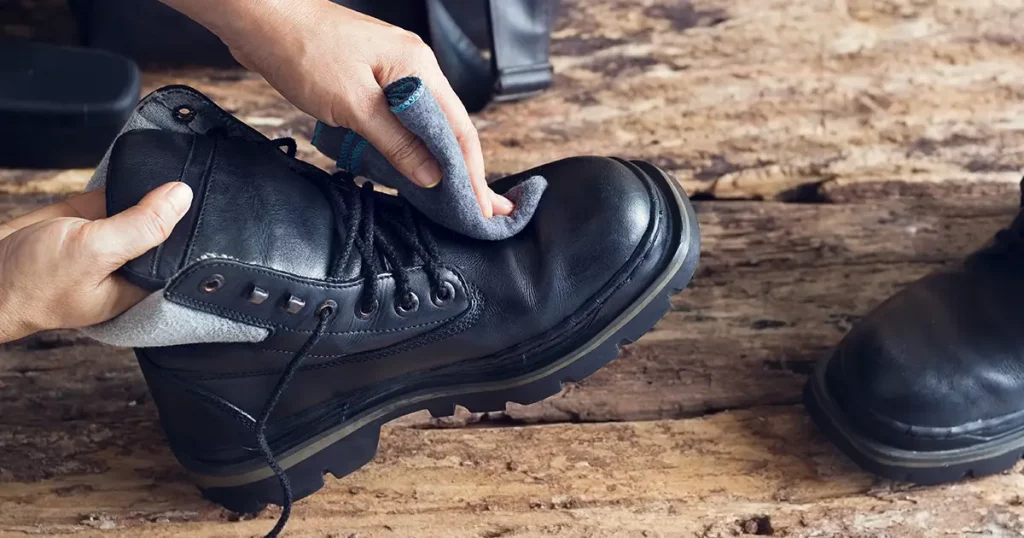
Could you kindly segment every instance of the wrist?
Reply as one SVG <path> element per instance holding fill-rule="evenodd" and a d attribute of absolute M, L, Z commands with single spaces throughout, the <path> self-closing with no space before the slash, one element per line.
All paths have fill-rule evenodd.
<path fill-rule="evenodd" d="M 18 294 L 15 282 L 16 278 L 3 266 L 7 265 L 9 270 L 10 264 L 4 263 L 9 251 L 10 240 L 0 239 L 0 343 L 4 343 L 19 339 L 42 329 L 33 327 L 37 324 L 24 313 L 28 310 L 19 306 L 25 302 Z"/>
<path fill-rule="evenodd" d="M 267 41 L 276 42 L 289 35 L 288 30 L 296 25 L 298 21 L 314 17 L 315 10 L 319 9 L 326 0 L 218 0 L 216 9 L 211 9 L 209 0 L 161 0 L 167 4 L 198 22 L 215 34 L 231 49 L 245 51 L 251 43 L 258 43 L 262 47 L 267 46 Z"/>

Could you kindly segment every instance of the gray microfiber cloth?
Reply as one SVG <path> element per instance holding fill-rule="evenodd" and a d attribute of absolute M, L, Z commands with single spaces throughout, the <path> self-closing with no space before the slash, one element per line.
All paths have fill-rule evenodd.
<path fill-rule="evenodd" d="M 324 154 L 336 160 L 339 168 L 394 189 L 431 220 L 463 235 L 481 240 L 501 240 L 511 237 L 523 229 L 531 218 L 548 183 L 542 176 L 531 176 L 504 194 L 516 207 L 510 216 L 484 217 L 472 187 L 466 163 L 459 144 L 451 127 L 439 105 L 422 80 L 416 77 L 406 77 L 387 86 L 384 91 L 392 111 L 404 126 L 420 139 L 438 162 L 442 172 L 442 183 L 432 188 L 420 187 L 393 168 L 380 152 L 359 135 L 348 129 L 317 123 L 312 143 Z"/>
<path fill-rule="evenodd" d="M 129 347 L 158 347 L 199 343 L 228 342 L 259 342 L 269 337 L 269 331 L 264 328 L 248 325 L 193 309 L 168 301 L 161 290 L 151 294 L 128 311 L 107 322 L 83 329 L 85 333 L 92 338 L 111 345 Z"/>

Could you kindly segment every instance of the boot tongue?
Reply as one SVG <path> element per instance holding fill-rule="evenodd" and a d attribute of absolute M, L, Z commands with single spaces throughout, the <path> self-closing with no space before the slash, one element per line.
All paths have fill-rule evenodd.
<path fill-rule="evenodd" d="M 120 272 L 135 284 L 151 290 L 161 289 L 180 270 L 200 259 L 208 257 L 224 257 L 308 278 L 323 279 L 329 276 L 333 255 L 345 231 L 336 225 L 334 213 L 319 183 L 328 181 L 326 173 L 289 158 L 269 144 L 153 130 L 127 132 L 119 138 L 112 151 L 107 176 L 107 212 L 114 214 L 134 205 L 149 191 L 168 181 L 180 180 L 190 185 L 194 192 L 193 205 L 163 245 L 126 264 Z M 359 272 L 358 263 L 350 263 L 346 273 Z"/>

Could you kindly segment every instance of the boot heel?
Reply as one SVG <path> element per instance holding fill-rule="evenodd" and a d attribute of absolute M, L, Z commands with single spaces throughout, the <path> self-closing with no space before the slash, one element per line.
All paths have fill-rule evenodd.
<path fill-rule="evenodd" d="M 285 469 L 292 491 L 293 500 L 297 501 L 320 490 L 324 484 L 323 475 L 329 472 L 337 478 L 341 478 L 364 466 L 376 456 L 378 446 L 381 422 L 374 422 L 367 425 L 314 454 Z M 281 505 L 284 501 L 280 480 L 272 475 L 255 481 L 239 485 L 227 486 L 199 487 L 204 497 L 237 513 L 257 513 L 270 504 Z M 228 476 L 195 476 L 198 483 L 230 482 L 244 480 L 246 475 Z M 257 473 L 263 474 L 270 473 L 269 467 L 263 466 L 246 474 Z M 281 464 L 286 467 L 291 454 L 285 453 L 278 458 Z"/>

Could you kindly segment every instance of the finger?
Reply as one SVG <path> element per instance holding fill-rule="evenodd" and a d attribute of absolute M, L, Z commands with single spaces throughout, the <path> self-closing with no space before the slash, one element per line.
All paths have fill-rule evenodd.
<path fill-rule="evenodd" d="M 515 206 L 506 198 L 494 192 L 487 184 L 482 149 L 478 132 L 465 107 L 438 66 L 435 60 L 421 77 L 431 90 L 452 128 L 465 160 L 471 183 L 484 216 L 488 218 L 494 215 L 509 215 Z"/>
<path fill-rule="evenodd" d="M 180 182 L 171 182 L 161 186 L 147 194 L 138 204 L 108 218 L 87 223 L 88 248 L 92 249 L 100 262 L 106 264 L 110 269 L 116 268 L 152 249 L 167 239 L 177 223 L 188 210 L 192 201 L 193 193 L 189 186 Z"/>
<path fill-rule="evenodd" d="M 371 70 L 367 69 L 360 78 L 357 102 L 344 103 L 343 107 L 352 109 L 351 114 L 350 127 L 365 138 L 403 175 L 422 187 L 430 188 L 439 184 L 442 179 L 442 173 L 439 165 L 422 142 L 398 120 L 392 112 L 385 96 Z"/>
<path fill-rule="evenodd" d="M 507 198 L 495 192 L 488 187 L 488 191 L 491 197 L 492 205 L 495 216 L 506 216 L 511 214 L 514 209 L 514 204 Z"/>
<path fill-rule="evenodd" d="M 60 202 L 46 206 L 19 217 L 0 226 L 0 239 L 16 231 L 36 223 L 57 218 L 73 217 L 93 220 L 104 216 L 105 206 L 104 190 L 96 190 L 70 197 Z"/>

